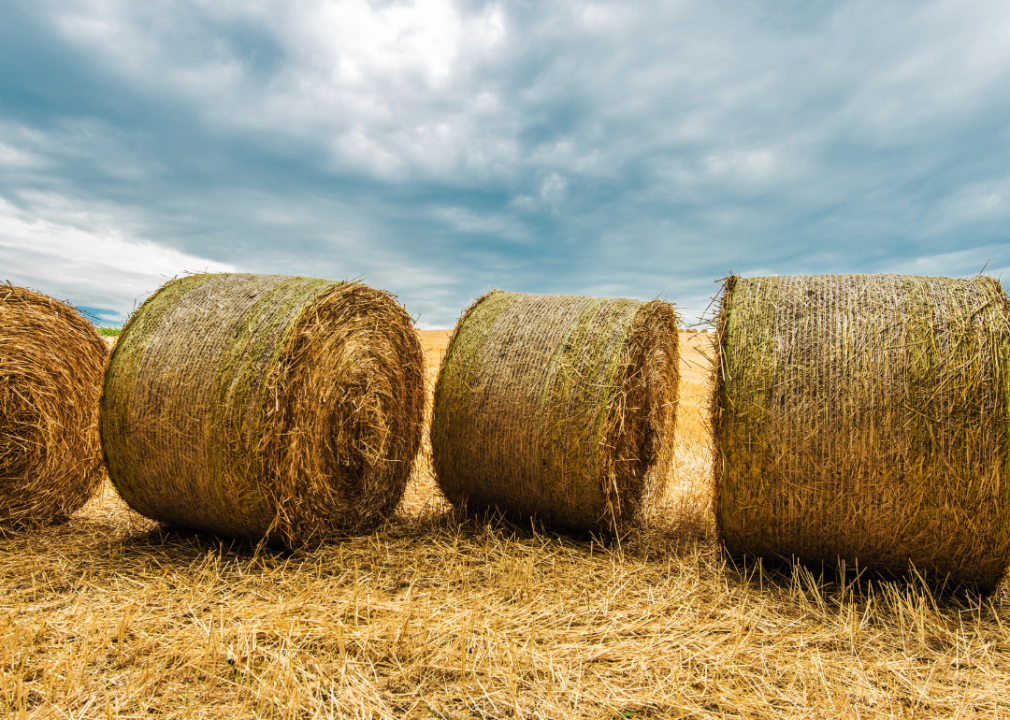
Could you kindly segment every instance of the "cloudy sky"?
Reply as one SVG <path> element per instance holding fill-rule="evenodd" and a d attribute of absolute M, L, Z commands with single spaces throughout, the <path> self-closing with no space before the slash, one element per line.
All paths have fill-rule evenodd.
<path fill-rule="evenodd" d="M 873 272 L 967 275 L 983 270 L 1001 277 L 1010 266 L 1010 6 L 1005 0 L 676 0 L 649 2 L 422 0 L 5 0 L 0 7 L 0 278 L 70 300 L 114 324 L 168 278 L 188 270 L 273 272 L 365 281 L 395 293 L 423 327 L 450 327 L 471 298 L 490 288 L 671 299 L 691 321 L 703 311 L 723 275 Z"/>

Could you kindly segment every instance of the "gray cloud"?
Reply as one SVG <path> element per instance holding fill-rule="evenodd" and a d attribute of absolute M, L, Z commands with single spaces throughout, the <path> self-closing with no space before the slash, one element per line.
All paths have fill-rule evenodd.
<path fill-rule="evenodd" d="M 423 326 L 450 326 L 471 297 L 489 288 L 669 298 L 697 317 L 725 274 L 892 271 L 955 275 L 1009 268 L 1010 134 L 1010 7 L 998 2 L 770 2 L 540 3 L 315 1 L 153 2 L 69 0 L 44 4 L 14 3 L 0 14 L 0 161 L 0 259 L 7 277 L 88 306 L 128 311 L 137 295 L 155 289 L 164 275 L 204 267 L 364 278 L 399 295 Z M 28 228 L 50 239 L 33 249 Z"/>

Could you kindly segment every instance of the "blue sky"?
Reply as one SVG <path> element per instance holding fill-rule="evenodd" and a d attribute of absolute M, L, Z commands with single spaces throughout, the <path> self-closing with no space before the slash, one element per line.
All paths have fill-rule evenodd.
<path fill-rule="evenodd" d="M 0 5 L 0 279 L 32 287 L 118 321 L 169 277 L 190 270 L 273 272 L 365 281 L 395 293 L 423 327 L 450 327 L 471 299 L 490 288 L 671 299 L 691 322 L 702 312 L 725 274 L 892 272 L 940 275 L 1005 274 L 1010 258 L 1010 5 L 1003 0 L 909 1 L 686 0 L 663 2 L 268 0 L 50 0 L 45 3 L 9 0 Z"/>

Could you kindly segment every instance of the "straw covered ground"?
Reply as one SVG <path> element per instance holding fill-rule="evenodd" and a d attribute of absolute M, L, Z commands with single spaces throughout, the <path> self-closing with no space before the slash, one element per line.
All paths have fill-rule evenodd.
<path fill-rule="evenodd" d="M 665 500 L 641 530 L 619 543 L 545 532 L 496 520 L 455 518 L 436 492 L 427 462 L 420 463 L 396 518 L 374 533 L 310 550 L 290 552 L 192 534 L 169 533 L 132 513 L 107 490 L 67 524 L 39 533 L 0 537 L 0 717 L 298 718 L 353 717 L 461 718 L 880 717 L 1006 717 L 1010 709 L 1010 599 L 1004 590 L 984 599 L 934 597 L 920 586 L 885 583 L 840 584 L 802 570 L 738 567 L 723 559 L 710 540 L 708 484 L 711 450 L 707 445 L 703 348 L 710 334 L 684 334 L 682 338 L 682 395 L 676 465 Z M 423 334 L 431 373 L 446 332 Z"/>

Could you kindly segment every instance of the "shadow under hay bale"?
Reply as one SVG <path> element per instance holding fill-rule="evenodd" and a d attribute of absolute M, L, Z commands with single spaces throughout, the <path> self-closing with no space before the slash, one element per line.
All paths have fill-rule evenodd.
<path fill-rule="evenodd" d="M 716 517 L 726 548 L 732 553 L 852 566 L 893 576 L 908 576 L 911 567 L 936 585 L 992 590 L 1004 574 L 1010 552 L 1010 483 L 1007 478 L 1010 311 L 1000 283 L 990 278 L 952 279 L 889 275 L 800 277 L 730 278 L 725 287 L 719 321 L 719 358 L 714 367 L 712 421 L 716 439 Z"/>
<path fill-rule="evenodd" d="M 69 305 L 28 289 L 8 285 L 0 287 L 0 524 L 13 526 L 65 520 L 91 497 L 104 478 L 98 428 L 98 402 L 108 349 L 93 325 Z"/>
<path fill-rule="evenodd" d="M 662 495 L 671 457 L 678 388 L 678 338 L 676 314 L 668 303 L 569 296 L 529 295 L 494 291 L 476 301 L 461 318 L 449 343 L 435 390 L 431 442 L 436 480 L 450 502 L 477 512 L 495 508 L 515 518 L 537 517 L 546 523 L 575 530 L 618 532 L 634 523 L 643 504 Z"/>
<path fill-rule="evenodd" d="M 361 284 L 274 275 L 223 274 L 191 276 L 169 282 L 143 305 L 124 327 L 107 372 L 102 404 L 102 440 L 111 479 L 125 501 L 143 515 L 176 526 L 253 539 L 266 536 L 292 546 L 322 541 L 334 535 L 369 530 L 391 514 L 402 495 L 420 443 L 424 402 L 423 354 L 408 313 L 389 295 Z"/>

